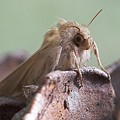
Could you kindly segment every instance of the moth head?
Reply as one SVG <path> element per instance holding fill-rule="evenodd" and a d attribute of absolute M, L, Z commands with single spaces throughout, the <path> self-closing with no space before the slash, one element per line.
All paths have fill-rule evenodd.
<path fill-rule="evenodd" d="M 73 38 L 72 40 L 75 46 L 82 49 L 82 50 L 86 50 L 90 49 L 92 42 L 91 38 L 89 38 L 85 39 L 84 36 L 79 33 L 77 33 Z"/>
<path fill-rule="evenodd" d="M 93 41 L 91 37 L 90 38 L 90 33 L 88 29 L 88 28 L 98 15 L 101 13 L 102 9 L 99 11 L 98 12 L 92 19 L 89 23 L 88 25 L 83 25 L 79 28 L 78 26 L 78 30 L 80 31 L 74 36 L 73 40 L 74 44 L 78 47 L 80 47 L 81 46 L 83 50 L 88 50 L 92 45 Z M 77 28 L 76 26 L 72 26 L 75 27 Z"/>
<path fill-rule="evenodd" d="M 80 27 L 78 32 L 73 36 L 72 40 L 74 45 L 79 48 L 83 50 L 87 50 L 91 48 L 92 44 L 92 40 L 93 41 L 90 35 L 90 33 L 86 26 L 84 25 Z"/>
<path fill-rule="evenodd" d="M 90 35 L 90 33 L 87 26 L 85 25 L 80 25 L 79 23 L 71 21 L 67 21 L 63 19 L 60 19 L 56 27 L 58 28 L 59 34 L 61 38 L 63 45 L 66 46 L 70 44 L 71 44 L 71 46 L 79 48 L 83 50 L 88 50 L 90 48 L 92 39 Z"/>

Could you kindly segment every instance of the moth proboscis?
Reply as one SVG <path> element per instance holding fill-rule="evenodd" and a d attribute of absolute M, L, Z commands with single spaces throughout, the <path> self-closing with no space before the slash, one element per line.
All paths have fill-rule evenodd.
<path fill-rule="evenodd" d="M 92 50 L 97 58 L 98 64 L 103 71 L 107 73 L 107 74 L 110 79 L 110 76 L 106 70 L 104 68 L 101 63 L 97 46 L 95 42 L 90 35 L 90 33 L 88 29 L 88 27 L 95 18 L 100 12 L 100 10 L 97 14 L 88 25 L 79 25 L 78 23 L 64 20 L 65 19 L 60 20 L 57 25 L 49 30 L 45 35 L 43 43 L 40 49 L 36 52 L 27 60 L 23 63 L 10 74 L 4 79 L 1 81 L 0 86 L 0 95 L 3 96 L 12 96 L 19 99 L 24 100 L 24 98 L 22 88 L 24 86 L 31 85 L 35 85 L 36 84 L 35 80 L 39 84 L 39 88 L 42 84 L 42 77 L 52 71 L 59 70 L 66 70 L 77 69 L 79 74 L 81 84 L 82 86 L 82 76 L 80 68 L 85 65 L 86 61 L 90 60 L 90 54 Z"/>

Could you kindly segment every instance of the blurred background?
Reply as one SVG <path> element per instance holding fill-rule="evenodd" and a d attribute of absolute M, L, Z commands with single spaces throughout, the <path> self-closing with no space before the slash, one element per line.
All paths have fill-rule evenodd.
<path fill-rule="evenodd" d="M 98 16 L 90 26 L 89 29 L 91 31 L 91 35 L 96 42 L 98 46 L 103 65 L 106 66 L 112 63 L 120 58 L 120 51 L 119 53 L 120 47 L 120 39 L 119 41 L 120 35 L 120 1 L 116 0 L 117 1 L 111 0 L 58 0 L 0 0 L 0 55 L 7 53 L 5 52 L 20 50 L 18 49 L 23 49 L 28 51 L 32 54 L 33 53 L 38 49 L 39 49 L 41 44 L 43 40 L 44 35 L 48 29 L 55 25 L 56 22 L 57 24 L 58 18 L 63 18 L 67 20 L 77 21 L 81 24 L 88 24 L 90 21 L 94 16 L 100 9 L 103 9 L 102 13 Z M 96 65 L 97 63 L 95 58 L 92 54 L 92 60 L 91 64 Z"/>

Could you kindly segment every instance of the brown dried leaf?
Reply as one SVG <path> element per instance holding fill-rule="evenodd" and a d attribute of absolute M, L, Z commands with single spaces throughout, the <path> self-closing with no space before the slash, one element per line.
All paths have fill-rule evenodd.
<path fill-rule="evenodd" d="M 112 80 L 111 78 L 112 82 L 112 83 L 116 96 L 116 112 L 117 120 L 120 120 L 120 60 L 117 61 L 110 66 L 108 67 L 107 68 L 108 71 L 111 75 Z"/>
<path fill-rule="evenodd" d="M 0 97 L 0 120 L 11 120 L 14 114 L 19 111 L 24 107 L 25 107 L 25 104 L 17 101 L 15 99 L 8 97 L 10 98 L 4 97 Z"/>
<path fill-rule="evenodd" d="M 74 71 L 55 71 L 48 74 L 44 79 L 45 83 L 41 89 L 38 89 L 37 93 L 28 106 L 19 112 L 14 116 L 12 120 L 64 120 L 114 120 L 114 114 L 115 110 L 114 101 L 114 97 L 115 97 L 113 89 L 111 85 L 111 83 L 108 79 L 106 74 L 100 70 L 96 68 L 86 67 L 87 68 L 82 68 L 83 80 L 83 87 L 79 87 L 79 81 L 77 73 Z"/>

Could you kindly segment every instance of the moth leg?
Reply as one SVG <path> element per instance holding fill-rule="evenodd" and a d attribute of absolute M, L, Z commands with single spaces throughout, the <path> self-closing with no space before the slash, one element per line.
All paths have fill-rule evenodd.
<path fill-rule="evenodd" d="M 83 85 L 83 81 L 82 74 L 81 72 L 79 63 L 76 56 L 74 51 L 72 51 L 73 56 L 75 60 L 75 65 L 78 71 L 80 80 L 80 87 L 84 86 Z"/>
<path fill-rule="evenodd" d="M 98 49 L 97 45 L 94 40 L 93 45 L 93 51 L 95 56 L 96 56 L 98 63 L 99 67 L 107 74 L 109 79 L 111 79 L 110 74 L 106 71 L 101 62 Z"/>
<path fill-rule="evenodd" d="M 23 86 L 22 89 L 25 97 L 27 98 L 33 94 L 37 91 L 38 87 L 37 85 L 26 85 L 28 86 Z"/>

